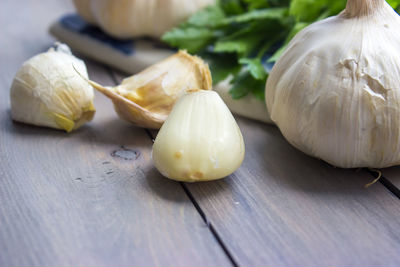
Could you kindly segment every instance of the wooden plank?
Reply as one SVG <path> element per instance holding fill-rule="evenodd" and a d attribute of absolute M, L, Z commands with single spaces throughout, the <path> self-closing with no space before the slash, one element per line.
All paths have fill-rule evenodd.
<path fill-rule="evenodd" d="M 132 126 L 117 119 L 110 102 L 102 96 L 96 95 L 95 105 L 97 112 L 94 120 L 77 131 L 70 134 L 54 130 L 30 126 L 12 122 L 9 113 L 9 88 L 14 74 L 24 60 L 46 49 L 52 42 L 46 33 L 46 28 L 52 20 L 68 10 L 69 1 L 26 1 L 1 1 L 0 10 L 0 22 L 11 27 L 0 27 L 0 62 L 0 140 L 0 266 L 181 266 L 230 265 L 229 260 L 178 183 L 162 178 L 154 169 L 150 159 L 151 141 L 143 130 Z M 98 66 L 89 64 L 91 78 L 106 84 L 112 83 L 109 76 Z"/>
<path fill-rule="evenodd" d="M 398 266 L 400 262 L 400 204 L 399 200 L 393 196 L 379 183 L 367 189 L 363 186 L 371 180 L 371 175 L 363 171 L 359 172 L 334 168 L 319 160 L 311 158 L 296 150 L 285 141 L 277 128 L 248 120 L 238 118 L 246 143 L 246 156 L 242 167 L 227 179 L 216 182 L 189 184 L 186 185 L 236 261 L 243 266 Z"/>

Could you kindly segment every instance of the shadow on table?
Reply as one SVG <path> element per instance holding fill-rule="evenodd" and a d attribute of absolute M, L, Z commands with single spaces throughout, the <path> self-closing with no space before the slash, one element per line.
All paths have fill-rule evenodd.
<path fill-rule="evenodd" d="M 87 126 L 91 126 L 86 133 L 78 136 L 85 140 L 89 141 L 94 139 L 96 142 L 106 144 L 114 144 L 117 146 L 133 146 L 137 145 L 144 146 L 151 146 L 151 140 L 147 135 L 144 129 L 125 122 L 120 119 L 116 118 L 107 118 L 100 121 L 95 121 L 87 123 Z"/>
<path fill-rule="evenodd" d="M 143 189 L 151 191 L 151 193 L 155 193 L 159 197 L 165 200 L 175 202 L 190 202 L 190 199 L 186 195 L 181 185 L 176 181 L 163 177 L 158 171 L 155 167 L 151 167 L 149 171 L 146 174 L 146 179 L 142 179 L 142 185 Z"/>
<path fill-rule="evenodd" d="M 9 134 L 25 135 L 36 136 L 41 136 L 45 135 L 54 136 L 58 136 L 65 135 L 66 133 L 62 131 L 46 127 L 41 127 L 33 125 L 30 125 L 19 122 L 12 120 L 11 116 L 11 112 L 8 108 L 5 114 L 4 114 L 0 117 L 0 121 L 1 129 Z"/>
<path fill-rule="evenodd" d="M 296 149 L 285 140 L 277 127 L 270 125 L 263 124 L 248 120 L 242 119 L 239 123 L 242 129 L 246 142 L 247 153 L 243 166 L 251 173 L 251 179 L 256 179 L 266 188 L 275 186 L 284 187 L 291 190 L 325 194 L 348 194 L 361 193 L 365 190 L 364 185 L 372 181 L 373 177 L 368 173 L 362 170 L 336 168 L 319 159 L 313 158 Z"/>
<path fill-rule="evenodd" d="M 231 192 L 231 183 L 235 177 L 228 177 L 222 180 L 192 183 L 182 182 L 175 181 L 162 176 L 155 167 L 152 167 L 150 171 L 146 174 L 146 178 L 143 183 L 143 188 L 149 189 L 156 193 L 157 195 L 166 200 L 178 202 L 189 201 L 192 196 L 197 200 L 197 197 L 200 197 L 204 194 L 196 195 L 197 196 L 192 195 L 192 190 L 205 190 L 205 196 L 209 198 L 218 198 L 218 196 L 222 194 L 225 196 Z M 185 195 L 184 199 L 181 195 Z M 189 191 L 185 192 L 186 188 Z"/>
<path fill-rule="evenodd" d="M 1 129 L 9 134 L 23 136 L 28 136 L 31 138 L 75 138 L 85 142 L 93 142 L 105 144 L 115 144 L 117 147 L 126 145 L 130 146 L 138 145 L 138 141 L 145 141 L 141 144 L 151 146 L 151 141 L 143 129 L 132 125 L 117 118 L 110 118 L 98 120 L 95 120 L 88 122 L 79 128 L 68 133 L 63 130 L 55 129 L 47 127 L 37 126 L 14 121 L 11 119 L 10 110 L 7 110 L 7 114 L 1 117 L 0 120 Z"/>

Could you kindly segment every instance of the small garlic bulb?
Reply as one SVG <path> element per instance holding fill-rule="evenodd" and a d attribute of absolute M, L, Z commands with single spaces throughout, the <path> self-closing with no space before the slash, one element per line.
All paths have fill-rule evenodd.
<path fill-rule="evenodd" d="M 91 85 L 113 101 L 116 112 L 123 119 L 135 125 L 148 128 L 159 129 L 167 117 L 176 101 L 186 90 L 196 88 L 201 88 L 205 90 L 210 90 L 212 86 L 211 74 L 207 64 L 198 57 L 190 55 L 184 51 L 179 52 L 147 68 L 141 72 L 123 80 L 121 84 L 115 87 L 104 87 L 92 81 L 88 81 Z"/>
<path fill-rule="evenodd" d="M 67 45 L 62 44 L 56 44 L 56 48 L 51 48 L 46 52 L 35 56 L 24 63 L 17 73 L 14 79 L 10 90 L 11 104 L 11 115 L 13 120 L 33 125 L 50 127 L 57 129 L 62 129 L 68 132 L 72 131 L 93 118 L 95 111 L 93 104 L 93 100 L 94 96 L 93 89 L 85 80 L 80 77 L 74 69 L 75 67 L 84 77 L 88 77 L 87 71 L 84 62 L 73 56 Z"/>
<path fill-rule="evenodd" d="M 241 164 L 243 160 L 245 152 L 245 148 L 241 132 L 236 122 L 228 108 L 216 92 L 203 90 L 191 90 L 178 100 L 169 116 L 161 128 L 154 142 L 152 155 L 154 164 L 161 174 L 169 178 L 174 180 L 191 182 L 213 180 L 222 178 L 234 172 Z"/>
<path fill-rule="evenodd" d="M 75 7 L 80 15 L 88 22 L 100 26 L 106 32 L 111 35 L 118 38 L 129 38 L 141 36 L 148 36 L 158 38 L 164 33 L 182 22 L 192 14 L 208 5 L 215 4 L 216 0 L 124 0 L 74 0 Z"/>
<path fill-rule="evenodd" d="M 273 68 L 269 76 L 266 87 L 266 103 L 272 119 L 278 126 L 288 141 L 303 152 L 322 159 L 333 165 L 346 168 L 361 167 L 381 168 L 400 164 L 400 16 L 383 0 L 348 0 L 346 9 L 338 15 L 315 23 L 301 31 L 290 43 L 287 49 Z"/>

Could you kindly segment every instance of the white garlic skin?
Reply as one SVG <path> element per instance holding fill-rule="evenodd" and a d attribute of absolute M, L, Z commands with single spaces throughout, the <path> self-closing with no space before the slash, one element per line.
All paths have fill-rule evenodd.
<path fill-rule="evenodd" d="M 65 130 L 68 132 L 79 127 L 84 123 L 91 120 L 95 111 L 93 104 L 94 95 L 93 89 L 76 71 L 76 70 L 87 79 L 88 75 L 84 62 L 73 56 L 67 46 L 62 44 L 58 44 L 56 50 L 52 48 L 47 52 L 36 55 L 24 63 L 15 75 L 10 91 L 11 105 L 11 115 L 13 120 L 38 126 L 42 126 Z"/>
<path fill-rule="evenodd" d="M 195 92 L 191 92 L 183 96 L 178 100 L 169 116 L 161 128 L 154 143 L 152 155 L 154 164 L 161 174 L 171 179 L 181 181 L 191 182 L 213 180 L 225 177 L 232 173 L 239 168 L 243 160 L 245 152 L 245 148 L 241 132 L 233 116 L 225 104 L 216 92 L 207 90 L 200 90 Z"/>
<path fill-rule="evenodd" d="M 100 27 L 106 32 L 111 35 L 118 38 L 129 38 L 141 36 L 148 36 L 158 38 L 162 36 L 165 32 L 171 29 L 188 18 L 189 16 L 207 6 L 215 4 L 216 0 L 74 0 L 75 7 L 80 15 L 87 21 Z"/>
<path fill-rule="evenodd" d="M 400 164 L 400 18 L 384 0 L 349 0 L 345 11 L 338 15 L 312 24 L 296 35 L 270 73 L 266 87 L 266 103 L 272 119 L 290 143 L 307 154 L 320 158 L 335 166 L 346 168 L 362 167 L 381 168 Z"/>

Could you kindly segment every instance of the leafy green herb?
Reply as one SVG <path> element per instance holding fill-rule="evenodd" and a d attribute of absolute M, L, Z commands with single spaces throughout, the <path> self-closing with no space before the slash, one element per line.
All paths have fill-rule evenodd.
<path fill-rule="evenodd" d="M 237 74 L 233 80 L 232 86 L 229 92 L 231 95 L 233 99 L 239 99 L 245 96 L 250 92 L 252 92 L 254 96 L 255 96 L 261 100 L 264 100 L 264 96 L 265 82 L 264 80 L 257 80 L 253 78 L 251 73 L 247 70 L 244 71 Z"/>
<path fill-rule="evenodd" d="M 276 62 L 285 49 L 290 40 L 300 31 L 311 23 L 339 13 L 346 6 L 346 0 L 219 0 L 216 5 L 207 7 L 193 15 L 185 22 L 165 34 L 161 39 L 171 46 L 186 50 L 191 53 L 198 54 L 208 61 L 213 77 L 213 82 L 217 83 L 232 75 L 230 93 L 235 100 L 250 93 L 263 101 L 265 83 L 268 76 L 268 63 Z M 386 0 L 395 10 L 400 10 L 400 0 Z"/>
<path fill-rule="evenodd" d="M 237 64 L 237 60 L 236 59 L 235 54 L 215 53 L 202 53 L 201 56 L 204 59 L 209 63 L 210 68 L 212 75 L 214 85 L 225 79 L 230 75 L 235 76 L 241 70 L 241 66 Z"/>
<path fill-rule="evenodd" d="M 263 81 L 266 79 L 267 73 L 260 59 L 261 58 L 252 58 L 254 59 L 246 58 L 241 58 L 239 61 L 239 63 L 245 65 L 245 66 L 253 78 L 257 80 L 261 80 Z"/>
<path fill-rule="evenodd" d="M 168 32 L 163 36 L 163 40 L 173 47 L 178 47 L 182 49 L 186 49 L 190 53 L 196 53 L 207 46 L 214 38 L 213 33 L 211 30 L 205 28 L 190 27 L 186 28 L 177 28 L 173 29 L 169 32 Z"/>

